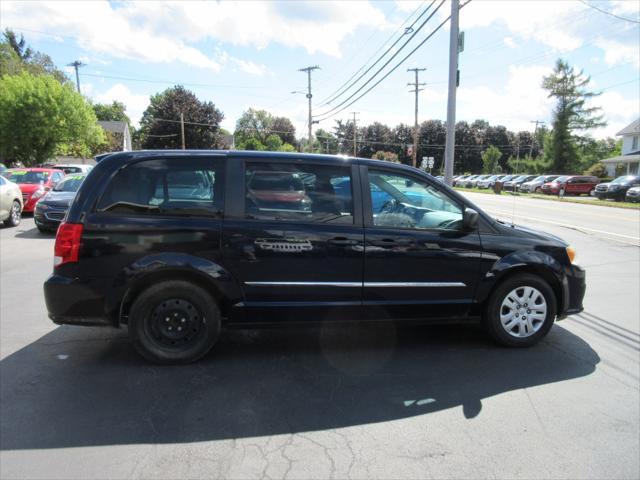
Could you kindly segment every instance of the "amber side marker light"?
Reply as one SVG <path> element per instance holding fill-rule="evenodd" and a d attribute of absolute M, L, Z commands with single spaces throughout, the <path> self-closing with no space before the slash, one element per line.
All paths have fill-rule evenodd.
<path fill-rule="evenodd" d="M 571 263 L 575 263 L 574 262 L 576 254 L 574 247 L 569 246 L 565 248 L 569 259 Z"/>

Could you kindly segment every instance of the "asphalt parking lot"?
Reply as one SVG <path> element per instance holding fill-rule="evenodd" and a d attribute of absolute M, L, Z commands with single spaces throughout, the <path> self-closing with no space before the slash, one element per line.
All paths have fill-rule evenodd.
<path fill-rule="evenodd" d="M 631 211 L 631 230 L 608 225 L 619 209 L 576 204 L 585 210 L 560 217 L 545 210 L 551 202 L 540 201 L 532 206 L 516 203 L 516 221 L 561 236 L 576 246 L 578 262 L 587 269 L 588 288 L 584 312 L 557 324 L 542 344 L 524 351 L 496 347 L 476 327 L 367 327 L 267 330 L 225 333 L 215 350 L 198 364 L 179 367 L 158 367 L 142 362 L 128 342 L 125 330 L 55 326 L 47 318 L 41 288 L 52 267 L 53 237 L 40 235 L 29 217 L 18 228 L 0 230 L 0 478 L 483 478 L 636 478 L 640 477 L 640 250 L 630 237 L 640 229 L 640 212 Z M 477 194 L 469 198 L 499 215 L 512 212 L 512 198 Z"/>

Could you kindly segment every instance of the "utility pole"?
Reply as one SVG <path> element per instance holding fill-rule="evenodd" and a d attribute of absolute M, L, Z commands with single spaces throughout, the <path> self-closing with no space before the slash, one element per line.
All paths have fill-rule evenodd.
<path fill-rule="evenodd" d="M 185 150 L 186 148 L 185 142 L 184 123 L 184 116 L 182 112 L 181 111 L 180 118 L 181 129 L 182 149 Z"/>
<path fill-rule="evenodd" d="M 76 81 L 77 89 L 78 93 L 80 93 L 80 89 L 79 70 L 78 72 L 79 67 L 81 67 L 85 65 L 86 64 L 84 64 L 78 60 L 77 60 L 73 62 L 67 65 L 67 66 L 71 66 L 75 68 Z"/>
<path fill-rule="evenodd" d="M 444 180 L 447 185 L 452 185 L 455 145 L 455 129 L 456 91 L 458 80 L 458 64 L 459 20 L 459 0 L 451 0 L 451 21 L 450 30 L 449 63 L 448 95 L 447 112 L 447 128 L 445 152 L 445 176 Z"/>
<path fill-rule="evenodd" d="M 353 115 L 353 156 L 356 157 L 357 155 L 357 122 L 356 115 L 360 112 L 351 112 Z"/>
<path fill-rule="evenodd" d="M 409 91 L 411 92 L 415 92 L 415 117 L 414 121 L 413 144 L 413 148 L 412 163 L 413 167 L 417 167 L 417 152 L 419 131 L 418 122 L 418 92 L 424 90 L 418 87 L 426 85 L 426 83 L 419 83 L 419 72 L 427 70 L 424 68 L 410 68 L 406 71 L 409 72 L 413 71 L 415 74 L 415 82 L 406 84 L 409 86 L 413 86 L 414 90 Z"/>
<path fill-rule="evenodd" d="M 308 102 L 308 148 L 311 152 L 313 148 L 312 143 L 312 127 L 313 123 L 315 123 L 312 119 L 312 100 L 311 77 L 311 71 L 321 68 L 316 65 L 299 69 L 298 71 L 306 72 L 308 76 L 308 91 L 306 95 Z"/>
<path fill-rule="evenodd" d="M 534 144 L 536 141 L 536 136 L 539 123 L 540 125 L 544 125 L 545 121 L 534 120 L 536 121 L 530 121 L 530 123 L 535 123 L 534 133 L 533 136 L 530 147 L 530 152 L 529 156 L 531 159 Z"/>

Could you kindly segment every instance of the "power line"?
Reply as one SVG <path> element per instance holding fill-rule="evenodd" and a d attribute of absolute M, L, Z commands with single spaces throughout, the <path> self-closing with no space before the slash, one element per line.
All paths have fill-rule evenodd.
<path fill-rule="evenodd" d="M 604 14 L 614 17 L 618 19 L 637 24 L 640 24 L 640 21 L 621 16 L 615 14 L 611 12 L 601 9 L 600 8 L 596 6 L 591 4 L 584 0 L 578 0 L 582 3 L 587 6 Z"/>
<path fill-rule="evenodd" d="M 394 43 L 370 66 L 356 79 L 351 82 L 351 81 L 366 65 L 354 73 L 354 75 L 331 95 L 323 101 L 324 105 L 329 104 L 344 94 L 356 84 L 388 54 L 408 33 L 414 32 L 413 27 L 430 9 L 437 0 L 433 0 L 429 6 L 418 16 L 410 26 L 406 28 L 402 36 L 398 37 Z M 366 62 L 368 63 L 377 53 L 377 52 Z M 422 28 L 423 24 L 418 28 L 418 32 Z"/>
<path fill-rule="evenodd" d="M 421 47 L 448 22 L 450 17 L 447 17 L 444 21 L 437 26 L 430 34 L 407 55 L 386 74 L 372 86 L 350 103 L 338 111 L 327 116 L 324 118 L 318 120 L 323 121 L 336 115 L 358 101 L 383 81 Z M 459 7 L 462 8 L 472 0 L 468 0 Z M 441 7 L 444 1 L 439 5 L 434 13 Z"/>
<path fill-rule="evenodd" d="M 225 84 L 192 83 L 172 80 L 158 80 L 128 77 L 108 75 L 93 73 L 84 73 L 85 76 L 96 77 L 100 78 L 121 80 L 141 82 L 160 84 L 168 84 L 189 86 L 196 87 L 230 88 L 247 89 L 264 89 L 269 87 L 261 86 L 245 86 Z"/>
<path fill-rule="evenodd" d="M 369 91 L 376 86 L 398 67 L 421 46 L 440 28 L 446 23 L 446 20 L 438 27 L 409 54 L 379 81 L 370 88 L 362 95 L 342 109 L 337 110 L 361 91 L 364 88 L 392 61 L 419 32 L 437 12 L 446 0 L 442 0 L 436 8 L 411 36 L 394 54 L 386 63 L 381 67 L 362 85 L 346 99 L 336 106 L 329 110 L 318 115 L 318 117 L 330 115 L 327 117 L 319 121 L 321 121 L 336 115 L 347 108 Z M 335 113 L 330 114 L 335 111 Z"/>

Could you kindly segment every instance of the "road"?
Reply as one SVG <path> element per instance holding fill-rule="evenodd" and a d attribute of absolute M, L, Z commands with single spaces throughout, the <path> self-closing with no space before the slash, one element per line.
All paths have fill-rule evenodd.
<path fill-rule="evenodd" d="M 0 479 L 25 478 L 298 478 L 639 478 L 640 439 L 640 249 L 618 239 L 543 222 L 525 222 L 565 238 L 574 245 L 589 277 L 584 313 L 559 322 L 539 346 L 523 350 L 498 348 L 475 327 L 394 327 L 297 330 L 269 330 L 225 333 L 219 345 L 201 363 L 180 367 L 155 367 L 137 357 L 123 330 L 55 326 L 47 319 L 40 286 L 51 270 L 53 238 L 38 235 L 31 218 L 17 228 L 0 230 Z M 497 211 L 509 211 L 511 198 L 475 195 L 478 204 Z M 530 216 L 551 221 L 559 214 L 540 200 L 532 208 Z M 602 208 L 585 206 L 586 217 L 598 218 L 596 229 L 605 230 L 619 224 L 600 217 Z M 560 214 L 560 218 L 571 217 L 571 222 L 585 222 L 584 216 Z M 632 236 L 621 224 L 612 233 Z M 515 211 L 526 214 L 524 201 Z M 606 209 L 612 219 L 621 212 Z"/>
<path fill-rule="evenodd" d="M 585 233 L 620 242 L 640 246 L 640 210 L 618 208 L 539 199 L 504 193 L 500 195 L 466 192 L 458 190 L 486 211 L 496 217 L 509 222 L 513 221 L 520 222 L 525 221 L 547 226 L 558 226 L 575 229 Z"/>

